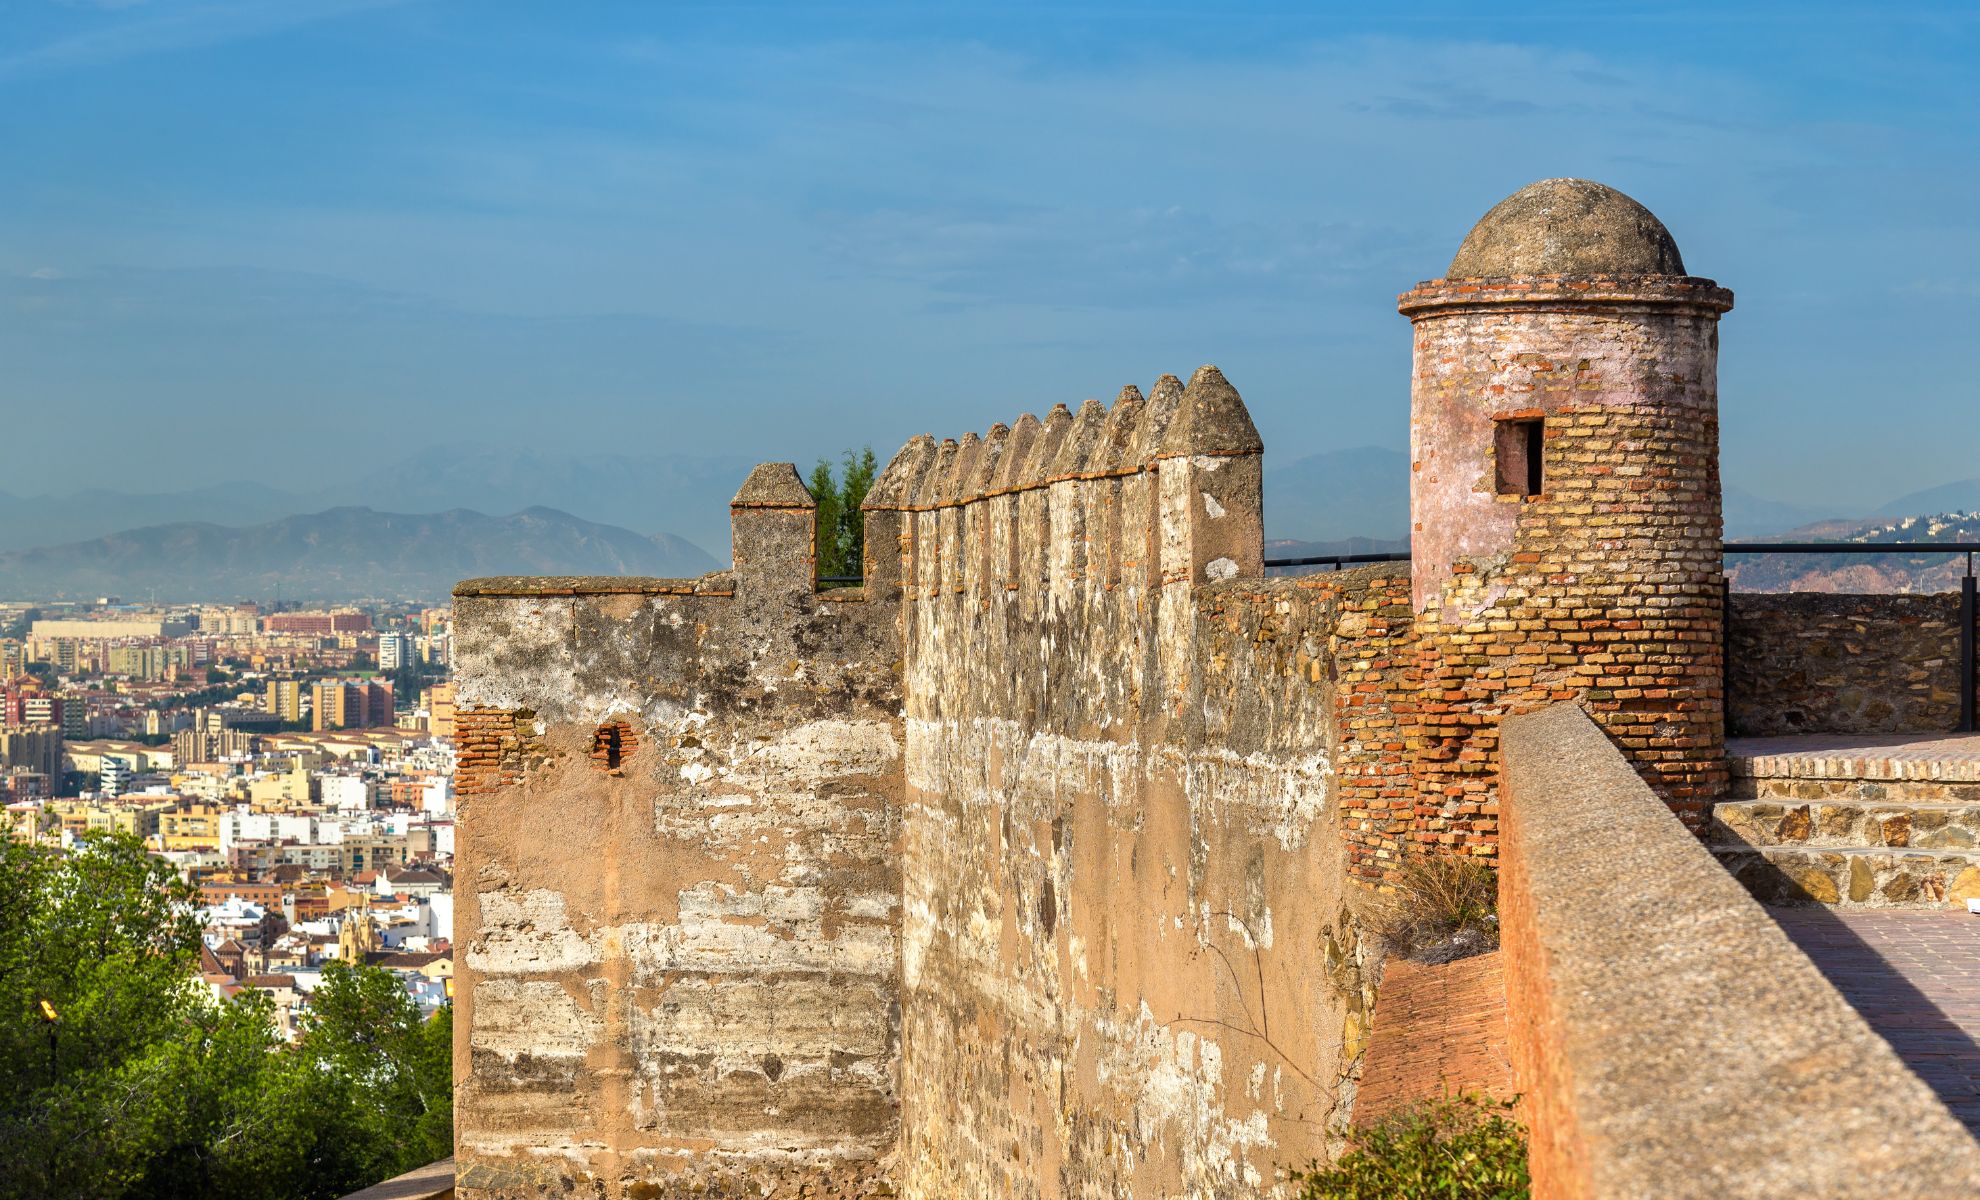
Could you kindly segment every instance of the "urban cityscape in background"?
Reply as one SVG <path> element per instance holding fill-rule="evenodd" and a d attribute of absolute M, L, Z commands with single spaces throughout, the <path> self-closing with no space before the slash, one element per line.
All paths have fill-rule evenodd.
<path fill-rule="evenodd" d="M 95 833 L 129 834 L 198 888 L 202 941 L 200 982 L 222 1000 L 250 988 L 270 997 L 283 1035 L 292 1040 L 327 963 L 367 964 L 392 972 L 425 1013 L 447 1002 L 452 972 L 454 812 L 449 608 L 394 604 L 312 609 L 244 604 L 149 607 L 106 596 L 85 603 L 0 605 L 0 793 L 14 838 L 70 852 Z"/>

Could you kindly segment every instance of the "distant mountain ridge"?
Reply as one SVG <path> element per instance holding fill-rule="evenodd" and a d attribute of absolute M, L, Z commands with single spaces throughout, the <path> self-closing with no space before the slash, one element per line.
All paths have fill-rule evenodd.
<path fill-rule="evenodd" d="M 105 589 L 146 595 L 153 587 L 176 587 L 172 564 L 160 560 L 158 581 L 103 565 L 136 560 L 100 549 L 85 567 L 78 544 L 123 539 L 160 526 L 204 525 L 236 530 L 359 506 L 386 515 L 552 511 L 636 539 L 631 530 L 668 530 L 696 549 L 685 567 L 656 566 L 647 573 L 705 570 L 704 545 L 725 560 L 728 540 L 727 502 L 753 462 L 741 456 L 616 453 L 582 454 L 451 446 L 422 449 L 401 460 L 338 475 L 323 488 L 291 491 L 247 481 L 222 481 L 176 491 L 141 493 L 92 488 L 61 496 L 19 497 L 0 492 L 0 588 L 12 592 L 53 582 L 80 592 Z M 1401 450 L 1371 446 L 1319 453 L 1269 467 L 1264 476 L 1266 532 L 1274 539 L 1332 547 L 1360 538 L 1385 547 L 1408 541 L 1409 456 Z M 1842 519 L 1815 506 L 1778 502 L 1729 485 L 1725 490 L 1726 531 L 1729 538 L 1838 536 L 1878 524 L 1873 518 Z M 1883 518 L 1980 511 L 1980 479 L 1947 483 L 1894 500 L 1877 511 Z M 333 571 L 316 562 L 297 566 L 301 587 L 342 588 L 366 579 L 389 589 L 393 581 L 345 564 Z M 290 567 L 270 566 L 257 572 L 226 574 L 230 586 L 248 595 Z M 508 558 L 520 568 L 537 550 L 521 545 Z M 574 551 L 573 561 L 605 562 L 594 553 Z M 497 561 L 495 546 L 476 551 L 482 561 Z M 366 560 L 353 546 L 346 546 L 348 561 Z M 373 558 L 388 562 L 394 552 L 383 546 Z M 30 549 L 47 550 L 45 557 L 21 557 Z M 546 562 L 571 558 L 562 552 L 543 556 Z M 429 587 L 430 577 L 417 574 L 417 587 Z M 574 534 L 566 549 L 587 544 Z"/>
<path fill-rule="evenodd" d="M 727 503 L 754 462 L 741 456 L 570 454 L 436 446 L 366 471 L 343 474 L 326 487 L 294 491 L 246 481 L 222 481 L 177 491 L 135 492 L 96 488 L 60 495 L 24 497 L 0 492 L 0 551 L 59 545 L 158 524 L 203 523 L 242 527 L 343 506 L 363 506 L 386 512 L 437 513 L 459 508 L 484 513 L 511 513 L 539 506 L 622 528 L 670 531 L 699 545 L 727 545 Z"/>
<path fill-rule="evenodd" d="M 1966 562 L 1964 554 L 1896 554 L 1728 555 L 1727 571 L 1736 590 L 1771 592 L 1795 591 L 1841 593 L 1927 593 L 1957 590 Z M 1980 510 L 1905 517 L 1895 521 L 1825 521 L 1794 530 L 1777 540 L 1869 544 L 1980 541 Z"/>
<path fill-rule="evenodd" d="M 693 577 L 720 565 L 697 545 L 669 534 L 648 536 L 541 506 L 499 517 L 461 508 L 430 514 L 402 514 L 346 505 L 239 528 L 195 521 L 153 525 L 62 545 L 0 553 L 0 599 L 63 599 L 110 593 L 162 601 L 254 599 L 443 599 L 461 578 L 512 574 L 582 574 Z"/>

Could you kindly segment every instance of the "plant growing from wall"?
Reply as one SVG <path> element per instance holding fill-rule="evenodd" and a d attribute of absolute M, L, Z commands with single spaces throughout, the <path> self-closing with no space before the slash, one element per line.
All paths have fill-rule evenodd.
<path fill-rule="evenodd" d="M 817 505 L 817 574 L 822 578 L 859 576 L 863 571 L 863 514 L 860 508 L 877 474 L 878 464 L 870 445 L 858 451 L 845 450 L 836 479 L 830 461 L 820 458 L 807 485 Z"/>
<path fill-rule="evenodd" d="M 1444 963 L 1498 948 L 1497 873 L 1479 859 L 1446 853 L 1410 853 L 1393 871 L 1389 881 L 1393 889 L 1372 905 L 1368 917 L 1392 954 L 1423 962 Z"/>
<path fill-rule="evenodd" d="M 1401 1197 L 1447 1200 L 1523 1200 L 1530 1195 L 1526 1130 L 1511 1114 L 1515 1104 L 1467 1092 L 1413 1104 L 1386 1116 L 1372 1126 L 1350 1132 L 1347 1150 L 1331 1165 L 1294 1173 L 1297 1200 L 1390 1200 Z"/>

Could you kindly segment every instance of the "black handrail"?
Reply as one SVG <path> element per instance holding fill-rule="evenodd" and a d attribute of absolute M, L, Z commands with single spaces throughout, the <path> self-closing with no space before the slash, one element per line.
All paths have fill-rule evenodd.
<path fill-rule="evenodd" d="M 1782 553 L 1786 554 L 1877 553 L 1964 553 L 1970 555 L 1980 552 L 1980 542 L 1959 541 L 1955 542 L 1903 542 L 1899 543 L 1823 542 L 1728 542 L 1723 545 L 1724 553 Z"/>
<path fill-rule="evenodd" d="M 1384 552 L 1303 557 L 1264 560 L 1263 566 L 1268 569 L 1295 566 L 1318 565 L 1331 565 L 1337 568 L 1343 564 L 1406 561 L 1412 557 L 1408 551 L 1398 552 Z"/>
<path fill-rule="evenodd" d="M 1976 655 L 1975 620 L 1980 601 L 1976 594 L 1974 555 L 1980 552 L 1980 541 L 1892 543 L 1828 542 L 1723 542 L 1724 554 L 1966 554 L 1966 568 L 1961 583 L 1961 613 L 1959 647 L 1962 677 L 1958 732 L 1972 732 L 1976 723 Z M 1303 566 L 1329 566 L 1338 571 L 1343 565 L 1409 561 L 1411 553 L 1403 551 L 1264 559 L 1263 565 L 1267 570 Z M 819 584 L 863 585 L 864 576 L 832 576 L 819 578 Z"/>

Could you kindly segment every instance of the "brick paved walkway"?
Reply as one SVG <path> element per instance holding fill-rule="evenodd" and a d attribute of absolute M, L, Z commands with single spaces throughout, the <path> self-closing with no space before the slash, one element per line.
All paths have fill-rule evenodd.
<path fill-rule="evenodd" d="M 1980 1137 L 1980 916 L 1958 911 L 1901 909 L 1847 910 L 1813 907 L 1769 909 L 1779 924 L 1877 1031 L 1975 1134 Z"/>
<path fill-rule="evenodd" d="M 1507 1042 L 1506 1003 L 1501 952 L 1496 951 L 1447 964 L 1431 966 L 1392 958 L 1385 965 L 1354 1115 L 1357 1124 L 1366 1125 L 1409 1101 L 1440 1098 L 1449 1091 L 1477 1091 L 1504 1098 L 1515 1095 Z"/>

